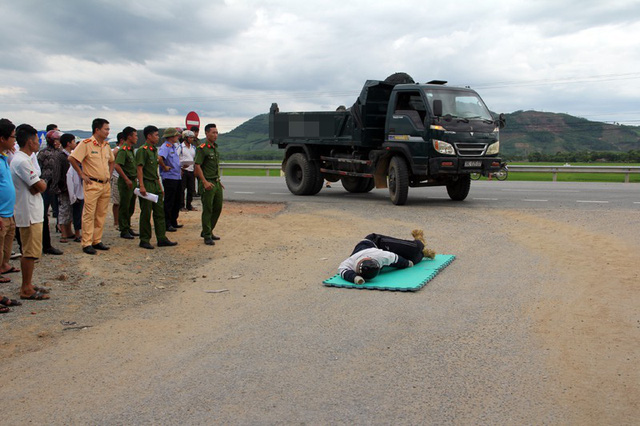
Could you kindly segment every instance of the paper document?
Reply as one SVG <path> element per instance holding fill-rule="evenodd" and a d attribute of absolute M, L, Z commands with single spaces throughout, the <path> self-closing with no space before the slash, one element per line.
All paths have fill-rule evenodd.
<path fill-rule="evenodd" d="M 148 200 L 154 202 L 152 203 L 157 203 L 159 199 L 159 196 L 155 194 L 147 192 L 148 193 L 144 196 L 141 194 L 139 188 L 135 188 L 134 190 L 134 194 L 140 197 Z"/>
<path fill-rule="evenodd" d="M 194 164 L 194 161 L 192 160 L 180 160 L 180 165 L 183 166 L 190 166 Z"/>

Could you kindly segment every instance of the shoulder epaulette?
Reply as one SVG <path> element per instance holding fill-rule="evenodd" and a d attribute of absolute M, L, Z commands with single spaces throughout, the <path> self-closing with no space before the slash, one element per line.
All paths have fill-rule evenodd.
<path fill-rule="evenodd" d="M 81 142 L 85 143 L 89 143 L 93 141 L 89 138 L 90 139 L 86 139 Z"/>
<path fill-rule="evenodd" d="M 199 148 L 204 148 L 205 147 L 205 143 L 204 143 L 200 145 Z"/>

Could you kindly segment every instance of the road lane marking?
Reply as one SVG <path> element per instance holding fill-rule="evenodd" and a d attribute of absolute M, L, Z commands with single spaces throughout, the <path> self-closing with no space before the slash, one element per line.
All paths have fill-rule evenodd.
<path fill-rule="evenodd" d="M 521 201 L 532 202 L 548 202 L 548 200 L 540 199 L 524 199 Z"/>
<path fill-rule="evenodd" d="M 609 203 L 609 201 L 605 201 L 589 200 L 576 200 L 577 203 Z"/>
<path fill-rule="evenodd" d="M 582 191 L 576 190 L 561 190 L 533 189 L 501 189 L 501 191 L 508 192 L 546 192 L 548 193 L 552 192 L 573 193 L 577 193 Z"/>

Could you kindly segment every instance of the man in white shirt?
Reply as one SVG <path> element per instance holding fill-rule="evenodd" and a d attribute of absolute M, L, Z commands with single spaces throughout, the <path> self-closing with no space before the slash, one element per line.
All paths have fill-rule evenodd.
<path fill-rule="evenodd" d="M 16 152 L 10 166 L 11 174 L 16 193 L 16 200 L 14 214 L 16 226 L 20 231 L 23 254 L 21 259 L 22 283 L 20 294 L 21 299 L 34 300 L 44 300 L 49 299 L 48 290 L 34 286 L 32 282 L 35 261 L 41 257 L 42 249 L 42 238 L 44 215 L 44 205 L 41 193 L 46 190 L 46 183 L 40 177 L 38 172 L 35 168 L 30 156 L 39 149 L 39 142 L 36 129 L 29 125 L 23 124 L 16 129 L 16 137 L 20 150 Z"/>
<path fill-rule="evenodd" d="M 182 170 L 182 187 L 180 201 L 181 208 L 185 208 L 184 190 L 187 190 L 186 203 L 186 210 L 192 211 L 196 210 L 192 205 L 193 198 L 195 191 L 194 161 L 196 149 L 194 143 L 196 139 L 195 133 L 190 130 L 185 130 L 182 135 L 184 140 L 178 149 L 179 158 Z"/>

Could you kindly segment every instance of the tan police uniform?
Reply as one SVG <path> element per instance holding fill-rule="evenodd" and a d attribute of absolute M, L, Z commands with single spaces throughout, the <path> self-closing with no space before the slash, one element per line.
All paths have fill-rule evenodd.
<path fill-rule="evenodd" d="M 105 141 L 101 144 L 93 137 L 83 140 L 70 155 L 81 163 L 83 173 L 91 180 L 90 184 L 84 183 L 84 205 L 82 219 L 82 248 L 100 243 L 102 239 L 103 230 L 110 199 L 110 182 L 109 163 L 114 162 L 114 156 L 109 144 Z"/>

